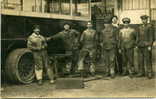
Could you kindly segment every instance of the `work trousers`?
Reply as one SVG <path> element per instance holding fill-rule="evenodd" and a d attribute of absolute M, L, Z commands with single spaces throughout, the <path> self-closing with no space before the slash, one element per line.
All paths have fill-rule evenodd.
<path fill-rule="evenodd" d="M 95 71 L 95 63 L 94 65 L 95 61 L 95 50 L 93 49 L 82 49 L 80 52 L 80 54 L 78 64 L 78 70 L 81 71 L 86 71 L 88 69 L 85 65 L 84 67 L 84 64 L 87 58 L 87 55 L 90 59 L 89 60 L 89 66 L 90 64 L 89 68 L 89 72 L 94 73 Z"/>
<path fill-rule="evenodd" d="M 33 54 L 35 62 L 35 72 L 36 78 L 37 80 L 41 80 L 43 77 L 43 68 L 45 67 L 47 73 L 50 80 L 53 80 L 54 79 L 54 75 L 52 67 L 49 62 L 49 60 L 48 55 L 46 50 L 41 50 L 39 51 L 33 51 Z"/>
<path fill-rule="evenodd" d="M 134 73 L 134 49 L 132 48 L 128 49 L 124 48 L 123 50 L 122 48 L 122 58 L 123 62 L 122 67 L 122 71 L 123 73 L 127 73 L 128 72 L 130 74 Z"/>
<path fill-rule="evenodd" d="M 150 49 L 149 51 L 147 47 L 144 48 L 139 48 L 138 50 L 138 54 L 139 58 L 138 56 L 139 64 L 139 72 L 142 74 L 152 73 L 152 52 Z"/>
<path fill-rule="evenodd" d="M 104 62 L 106 67 L 104 68 L 107 70 L 105 70 L 107 74 L 113 74 L 111 75 L 115 74 L 115 49 L 108 49 L 110 50 L 107 49 L 102 50 L 105 52 L 103 52 L 104 56 Z"/>

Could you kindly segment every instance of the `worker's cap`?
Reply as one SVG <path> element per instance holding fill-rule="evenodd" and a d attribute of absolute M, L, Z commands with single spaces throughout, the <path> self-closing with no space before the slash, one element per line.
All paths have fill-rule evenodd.
<path fill-rule="evenodd" d="M 125 23 L 130 23 L 131 22 L 130 18 L 125 17 L 125 18 L 122 19 L 122 22 Z"/>
<path fill-rule="evenodd" d="M 143 15 L 139 17 L 142 19 L 142 20 L 147 19 L 150 17 L 146 15 Z"/>
<path fill-rule="evenodd" d="M 70 22 L 66 22 L 65 21 L 64 26 L 67 25 L 69 26 L 73 24 Z"/>

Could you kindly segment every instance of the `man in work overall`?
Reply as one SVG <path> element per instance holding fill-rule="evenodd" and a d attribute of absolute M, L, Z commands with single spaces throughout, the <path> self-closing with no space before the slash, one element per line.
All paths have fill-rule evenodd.
<path fill-rule="evenodd" d="M 78 64 L 78 70 L 80 73 L 82 78 L 83 76 L 84 78 L 86 71 L 86 66 L 84 66 L 84 62 L 86 58 L 86 56 L 90 57 L 90 61 L 89 72 L 92 73 L 90 74 L 94 76 L 95 74 L 95 63 L 94 65 L 95 61 L 95 57 L 96 45 L 97 38 L 96 34 L 97 35 L 95 30 L 93 29 L 92 28 L 92 23 L 90 22 L 88 22 L 87 27 L 86 31 L 85 29 L 80 38 L 80 43 L 81 47 L 79 59 Z"/>
<path fill-rule="evenodd" d="M 120 29 L 119 34 L 119 49 L 120 47 L 119 51 L 122 55 L 123 62 L 122 67 L 122 75 L 127 75 L 128 73 L 129 77 L 133 77 L 134 75 L 134 49 L 136 46 L 136 33 L 134 29 L 129 26 L 131 20 L 128 18 L 123 18 L 122 21 L 123 21 L 123 25 L 124 25 L 122 29 Z"/>
<path fill-rule="evenodd" d="M 137 76 L 138 77 L 146 76 L 150 79 L 151 79 L 153 75 L 152 72 L 153 72 L 152 69 L 152 48 L 154 40 L 154 30 L 153 26 L 149 23 L 148 22 L 148 18 L 150 18 L 146 15 L 144 15 L 140 17 L 142 21 L 143 25 L 142 23 L 139 27 L 139 31 L 137 37 L 137 41 L 138 45 L 137 43 L 139 58 L 138 56 L 139 62 L 139 72 Z"/>
<path fill-rule="evenodd" d="M 115 76 L 115 63 L 116 59 L 115 61 L 116 56 L 115 58 L 116 52 L 116 47 L 118 43 L 117 42 L 118 28 L 112 25 L 111 23 L 112 19 L 111 21 L 112 18 L 108 18 L 110 19 L 105 20 L 105 28 L 102 30 L 101 35 L 101 40 L 103 51 L 103 53 L 102 53 L 104 57 L 103 57 L 106 68 L 104 69 L 106 69 L 106 73 L 105 76 L 111 76 L 111 78 L 114 78 Z"/>
<path fill-rule="evenodd" d="M 35 71 L 36 79 L 38 80 L 38 84 L 41 85 L 42 85 L 43 73 L 43 68 L 45 67 L 46 70 L 49 78 L 50 79 L 50 83 L 54 83 L 54 76 L 52 68 L 49 63 L 49 60 L 47 52 L 47 40 L 48 42 L 51 38 L 50 37 L 48 38 L 45 37 L 40 34 L 40 31 L 39 26 L 36 26 L 34 29 L 32 34 L 28 37 L 27 42 L 27 47 L 32 51 L 35 62 Z"/>
<path fill-rule="evenodd" d="M 65 49 L 65 53 L 67 54 L 71 54 L 71 57 L 66 58 L 66 72 L 74 74 L 76 70 L 78 58 L 78 52 L 77 54 L 78 50 L 78 46 L 80 33 L 76 30 L 71 28 L 70 24 L 69 23 L 65 23 L 64 26 L 64 30 L 58 33 L 53 36 L 50 37 L 54 40 L 57 39 L 59 39 L 60 38 L 63 42 Z"/>

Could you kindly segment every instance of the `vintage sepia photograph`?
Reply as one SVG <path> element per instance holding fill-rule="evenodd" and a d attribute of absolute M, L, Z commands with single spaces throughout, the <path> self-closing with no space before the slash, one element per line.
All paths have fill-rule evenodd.
<path fill-rule="evenodd" d="M 150 98 L 156 98 L 156 0 L 0 0 L 1 14 L 1 83 L 0 91 L 2 99 L 7 98 L 120 98 L 139 97 Z"/>

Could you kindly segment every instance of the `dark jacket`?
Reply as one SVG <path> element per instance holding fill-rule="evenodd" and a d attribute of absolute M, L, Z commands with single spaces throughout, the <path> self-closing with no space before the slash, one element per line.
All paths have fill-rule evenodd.
<path fill-rule="evenodd" d="M 137 37 L 137 43 L 138 47 L 145 47 L 152 46 L 154 41 L 154 27 L 150 24 L 143 25 L 143 24 L 139 26 L 139 31 Z"/>
<path fill-rule="evenodd" d="M 82 34 L 80 39 L 80 43 L 81 43 L 83 49 L 94 49 L 96 47 L 97 35 L 95 30 L 93 29 L 86 29 Z"/>
<path fill-rule="evenodd" d="M 65 47 L 65 50 L 72 50 L 73 46 L 73 44 L 74 44 L 76 39 L 79 39 L 80 33 L 77 31 L 73 29 L 69 29 L 71 30 L 64 30 L 61 32 L 60 32 L 57 34 L 51 37 L 54 39 L 58 39 L 58 38 L 62 39 Z"/>
<path fill-rule="evenodd" d="M 108 25 L 107 27 L 104 27 L 106 28 L 102 30 L 100 38 L 101 38 L 102 45 L 103 49 L 109 49 L 107 50 L 111 49 L 116 48 L 118 41 L 118 28 L 114 26 L 112 24 Z"/>

